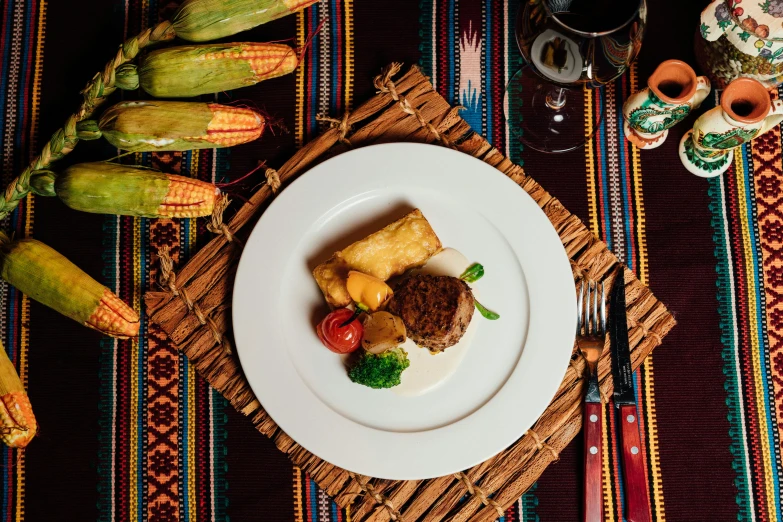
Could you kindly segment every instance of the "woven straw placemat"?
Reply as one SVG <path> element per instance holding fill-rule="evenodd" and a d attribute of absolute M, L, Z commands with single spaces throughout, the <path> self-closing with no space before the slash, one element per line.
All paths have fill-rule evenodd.
<path fill-rule="evenodd" d="M 327 119 L 332 127 L 297 152 L 278 172 L 267 168 L 266 182 L 225 225 L 218 213 L 209 227 L 219 235 L 206 245 L 183 267 L 175 272 L 168 257 L 162 253 L 161 291 L 149 291 L 144 298 L 150 317 L 188 357 L 199 373 L 281 450 L 298 466 L 304 469 L 342 507 L 350 506 L 353 521 L 381 521 L 494 520 L 526 491 L 581 429 L 584 360 L 575 352 L 558 392 L 545 412 L 524 436 L 494 458 L 461 473 L 428 480 L 392 481 L 358 475 L 321 460 L 304 449 L 278 428 L 252 393 L 226 336 L 230 325 L 231 290 L 243 242 L 266 205 L 282 186 L 316 163 L 354 147 L 385 142 L 409 141 L 440 144 L 479 158 L 512 178 L 538 203 L 553 224 L 571 261 L 575 279 L 583 277 L 611 282 L 618 259 L 581 222 L 532 179 L 473 130 L 435 90 L 427 77 L 415 66 L 396 80 L 400 64 L 391 64 L 374 81 L 378 94 L 340 119 Z M 625 279 L 632 366 L 636 369 L 676 323 L 673 316 L 627 268 Z M 608 344 L 598 365 L 602 393 L 606 398 L 612 391 Z"/>

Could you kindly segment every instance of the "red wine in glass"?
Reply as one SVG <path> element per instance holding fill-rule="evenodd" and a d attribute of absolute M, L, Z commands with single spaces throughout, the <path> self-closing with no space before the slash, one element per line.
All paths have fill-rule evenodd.
<path fill-rule="evenodd" d="M 640 49 L 646 21 L 646 0 L 523 0 L 518 11 L 516 27 L 517 43 L 528 64 L 513 76 L 507 87 L 505 105 L 507 119 L 512 133 L 530 148 L 546 152 L 564 152 L 582 146 L 601 120 L 594 117 L 592 129 L 586 129 L 584 118 L 584 94 L 586 89 L 599 88 L 621 76 L 637 56 Z"/>

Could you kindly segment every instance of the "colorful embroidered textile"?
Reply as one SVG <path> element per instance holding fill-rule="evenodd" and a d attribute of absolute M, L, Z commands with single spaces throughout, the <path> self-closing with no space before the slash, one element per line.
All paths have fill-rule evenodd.
<path fill-rule="evenodd" d="M 399 0 L 395 2 L 323 0 L 311 9 L 231 38 L 235 41 L 293 40 L 300 47 L 313 35 L 302 65 L 294 74 L 205 100 L 251 104 L 280 119 L 289 132 L 269 133 L 259 142 L 229 150 L 128 156 L 122 159 L 208 180 L 227 181 L 248 172 L 264 159 L 275 168 L 327 125 L 318 115 L 337 116 L 373 93 L 372 78 L 390 61 L 420 63 L 442 95 L 453 104 L 465 106 L 462 117 L 591 226 L 677 316 L 679 324 L 636 375 L 652 520 L 781 521 L 781 419 L 783 408 L 783 225 L 783 167 L 780 130 L 771 132 L 736 154 L 734 167 L 722 177 L 708 182 L 685 173 L 676 156 L 677 142 L 694 118 L 674 128 L 661 149 L 639 152 L 622 139 L 621 102 L 666 58 L 679 57 L 693 64 L 692 41 L 701 4 L 671 0 L 649 0 L 649 28 L 638 64 L 625 77 L 584 99 L 585 121 L 602 118 L 598 133 L 579 151 L 552 157 L 525 150 L 504 124 L 504 89 L 507 81 L 523 64 L 514 36 L 517 0 Z M 144 320 L 140 341 L 106 340 L 5 287 L 1 293 L 0 336 L 26 384 L 42 429 L 25 454 L 2 449 L 0 515 L 5 520 L 180 520 L 349 521 L 325 494 L 207 386 L 165 338 Z M 169 17 L 179 2 L 155 0 L 0 0 L 0 135 L 3 183 L 10 181 L 78 103 L 78 93 L 124 39 Z M 166 245 L 181 264 L 209 237 L 203 220 L 153 220 L 79 214 L 48 198 L 27 198 L 2 225 L 19 236 L 34 236 L 59 250 L 142 312 L 141 292 L 157 282 L 157 248 Z M 505 516 L 505 521 L 578 520 L 581 501 L 581 441 L 579 437 Z M 623 499 L 611 407 L 607 407 L 605 483 L 606 520 L 622 521 Z M 101 142 L 82 143 L 62 164 L 115 157 L 117 151 Z M 113 99 L 133 99 L 137 93 L 116 93 Z"/>
<path fill-rule="evenodd" d="M 778 127 L 737 151 L 733 167 L 721 178 L 711 180 L 709 188 L 718 266 L 718 293 L 723 349 L 726 397 L 729 416 L 733 465 L 738 470 L 736 481 L 740 520 L 783 520 L 781 499 L 783 472 L 781 437 L 783 433 L 783 165 L 781 161 L 781 131 Z"/>

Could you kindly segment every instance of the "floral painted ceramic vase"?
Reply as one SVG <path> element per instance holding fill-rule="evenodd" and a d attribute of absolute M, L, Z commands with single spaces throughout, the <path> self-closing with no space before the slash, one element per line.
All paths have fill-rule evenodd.
<path fill-rule="evenodd" d="M 748 77 L 760 81 L 768 88 L 783 82 L 783 0 L 714 0 L 702 11 L 700 28 L 695 47 L 697 59 L 701 68 L 708 74 L 715 88 L 723 89 L 733 80 L 739 77 Z"/>
<path fill-rule="evenodd" d="M 727 170 L 733 158 L 733 149 L 768 131 L 783 121 L 783 100 L 771 101 L 769 93 L 761 83 L 749 78 L 742 78 L 732 81 L 723 92 L 720 105 L 700 116 L 695 123 L 693 129 L 684 136 L 680 144 L 679 155 L 684 166 L 692 173 L 702 177 L 713 177 L 719 175 Z"/>
<path fill-rule="evenodd" d="M 623 105 L 624 129 L 626 138 L 641 149 L 652 149 L 662 145 L 668 134 L 668 130 L 688 116 L 692 109 L 698 108 L 711 89 L 709 80 L 705 77 L 698 77 L 690 66 L 680 60 L 667 60 L 660 64 L 647 81 L 648 87 L 632 95 Z"/>

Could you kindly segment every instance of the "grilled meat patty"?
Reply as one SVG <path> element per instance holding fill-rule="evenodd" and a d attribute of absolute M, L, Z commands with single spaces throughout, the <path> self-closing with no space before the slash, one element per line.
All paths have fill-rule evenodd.
<path fill-rule="evenodd" d="M 387 309 L 391 313 L 400 317 L 404 322 L 409 337 L 420 346 L 439 351 L 455 345 L 464 334 L 471 320 L 474 309 L 474 298 L 470 287 L 463 281 L 455 277 L 418 274 L 407 278 L 399 284 Z"/>

